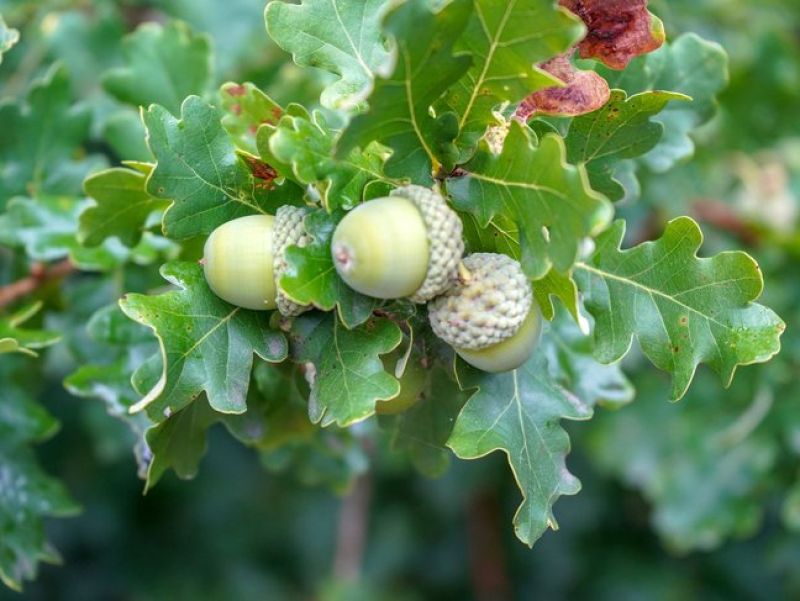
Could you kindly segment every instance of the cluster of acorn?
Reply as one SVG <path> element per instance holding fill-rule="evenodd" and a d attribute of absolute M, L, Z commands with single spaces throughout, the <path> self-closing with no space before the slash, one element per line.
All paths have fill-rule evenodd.
<path fill-rule="evenodd" d="M 450 345 L 465 361 L 485 371 L 498 372 L 517 368 L 530 357 L 537 343 L 541 328 L 541 317 L 533 297 L 531 285 L 518 262 L 503 254 L 478 253 L 465 256 L 461 220 L 438 192 L 419 186 L 406 186 L 394 190 L 389 196 L 365 202 L 352 210 L 339 222 L 332 238 L 331 253 L 336 270 L 347 285 L 360 293 L 380 299 L 408 298 L 415 303 L 427 303 L 430 322 L 435 334 Z M 296 316 L 311 308 L 297 303 L 280 288 L 279 282 L 286 269 L 285 250 L 290 246 L 305 246 L 310 240 L 303 224 L 307 209 L 283 205 L 274 216 L 262 215 L 243 217 L 224 224 L 212 232 L 205 245 L 203 261 L 206 279 L 214 293 L 227 302 L 252 310 L 278 309 L 283 316 Z"/>

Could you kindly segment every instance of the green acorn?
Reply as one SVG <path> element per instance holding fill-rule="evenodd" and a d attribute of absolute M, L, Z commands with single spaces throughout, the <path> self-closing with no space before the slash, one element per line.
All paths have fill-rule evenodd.
<path fill-rule="evenodd" d="M 518 368 L 530 358 L 537 346 L 541 331 L 542 318 L 533 298 L 532 287 L 518 262 L 504 254 L 478 253 L 467 256 L 463 262 L 470 276 L 458 285 L 428 304 L 430 322 L 435 334 L 453 347 L 457 354 L 473 366 L 488 372 L 501 372 Z"/>
<path fill-rule="evenodd" d="M 276 308 L 276 289 L 273 271 L 273 233 L 275 218 L 270 215 L 254 215 L 239 218 L 223 224 L 211 233 L 204 246 L 203 264 L 205 277 L 211 289 L 217 296 L 234 305 L 253 310 L 268 310 Z"/>
<path fill-rule="evenodd" d="M 365 295 L 383 299 L 409 298 L 415 303 L 424 303 L 443 293 L 457 281 L 460 263 L 464 249 L 461 220 L 440 194 L 427 188 L 413 185 L 399 188 L 393 191 L 390 196 L 365 202 L 352 210 L 338 224 L 332 239 L 332 257 L 337 271 L 348 286 Z"/>

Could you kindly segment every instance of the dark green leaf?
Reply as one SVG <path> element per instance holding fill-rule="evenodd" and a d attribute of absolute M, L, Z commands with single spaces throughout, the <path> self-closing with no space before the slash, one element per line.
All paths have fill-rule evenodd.
<path fill-rule="evenodd" d="M 81 243 L 87 246 L 97 246 L 110 237 L 116 237 L 129 248 L 138 245 L 151 213 L 166 208 L 166 201 L 152 197 L 145 191 L 146 175 L 138 171 L 124 168 L 113 168 L 90 176 L 84 183 L 85 193 L 97 203 L 81 212 L 78 236 Z"/>
<path fill-rule="evenodd" d="M 374 414 L 376 401 L 392 399 L 400 393 L 399 382 L 384 370 L 379 356 L 390 352 L 400 344 L 402 336 L 399 326 L 386 319 L 373 319 L 355 329 L 347 330 L 334 315 L 315 313 L 303 315 L 295 320 L 290 334 L 292 359 L 296 362 L 305 364 L 305 375 L 311 386 L 309 401 L 309 414 L 313 422 L 326 426 L 333 424 L 343 427 L 362 421 Z"/>
<path fill-rule="evenodd" d="M 243 413 L 246 409 L 246 399 L 254 353 L 269 361 L 282 361 L 287 355 L 286 340 L 282 334 L 269 328 L 269 313 L 249 311 L 229 305 L 214 295 L 207 286 L 201 267 L 195 264 L 175 262 L 162 266 L 161 273 L 177 290 L 156 296 L 129 294 L 120 301 L 123 311 L 132 319 L 151 328 L 158 339 L 161 351 L 161 372 L 158 380 L 133 409 L 146 411 L 153 421 L 159 422 L 187 406 L 205 391 L 212 409 L 224 413 Z"/>
<path fill-rule="evenodd" d="M 390 3 L 388 0 L 361 0 L 355 3 L 344 0 L 303 0 L 299 5 L 278 1 L 269 2 L 266 11 L 266 21 L 269 34 L 281 48 L 292 54 L 294 62 L 299 65 L 321 68 L 340 77 L 323 91 L 321 99 L 323 106 L 334 109 L 350 108 L 363 101 L 372 87 L 376 75 L 385 75 L 391 71 L 392 56 L 387 47 L 379 26 Z"/>
<path fill-rule="evenodd" d="M 584 168 L 567 164 L 563 139 L 553 134 L 543 137 L 538 145 L 534 145 L 526 127 L 513 121 L 501 155 L 494 155 L 484 140 L 475 157 L 464 166 L 468 175 L 448 180 L 447 187 L 456 207 L 475 216 L 483 228 L 499 214 L 518 226 L 521 246 L 521 262 L 526 273 L 534 279 L 544 276 L 552 266 L 566 273 L 575 261 L 581 240 L 609 221 L 612 210 L 608 201 L 590 189 Z"/>
<path fill-rule="evenodd" d="M 472 0 L 455 0 L 435 15 L 431 13 L 428 0 L 408 0 L 387 17 L 384 28 L 394 39 L 397 50 L 397 60 L 393 73 L 386 79 L 379 78 L 370 97 L 368 112 L 355 117 L 340 139 L 337 155 L 344 158 L 356 147 L 366 148 L 374 140 L 392 149 L 393 153 L 386 166 L 386 173 L 395 178 L 409 178 L 414 184 L 430 184 L 434 175 L 442 164 L 451 166 L 457 158 L 454 140 L 458 132 L 457 118 L 451 112 L 433 118 L 431 108 L 440 96 L 468 70 L 470 63 L 469 56 L 453 56 L 453 44 L 466 26 L 472 11 Z"/>
<path fill-rule="evenodd" d="M 653 148 L 661 139 L 664 132 L 664 125 L 650 119 L 661 112 L 671 100 L 692 100 L 681 94 L 660 91 L 644 92 L 628 97 L 624 91 L 613 90 L 609 101 L 602 109 L 573 119 L 566 138 L 567 160 L 572 164 L 581 163 L 586 165 L 592 187 L 614 201 L 620 200 L 626 194 L 622 184 L 616 180 L 614 170 L 621 160 L 642 156 Z"/>
<path fill-rule="evenodd" d="M 474 15 L 455 48 L 467 52 L 473 56 L 472 65 L 466 75 L 447 91 L 443 103 L 458 115 L 460 132 L 458 142 L 464 160 L 469 158 L 488 125 L 494 121 L 492 111 L 503 102 L 515 104 L 536 90 L 557 85 L 560 81 L 535 66 L 566 51 L 581 38 L 585 30 L 580 20 L 560 9 L 550 0 L 475 0 Z"/>
<path fill-rule="evenodd" d="M 123 40 L 122 50 L 127 66 L 108 71 L 103 78 L 103 87 L 120 101 L 136 106 L 148 107 L 152 104 L 159 104 L 174 113 L 178 112 L 185 98 L 193 94 L 202 94 L 210 84 L 211 62 L 210 44 L 207 36 L 194 34 L 186 24 L 181 22 L 173 22 L 165 26 L 154 23 L 145 23 Z"/>
<path fill-rule="evenodd" d="M 302 196 L 300 189 L 290 182 L 271 191 L 272 181 L 263 186 L 237 154 L 235 146 L 221 124 L 222 113 L 194 95 L 186 99 L 181 109 L 182 119 L 178 120 L 162 107 L 153 105 L 144 115 L 150 148 L 159 163 L 148 179 L 146 190 L 151 196 L 174 201 L 164 216 L 164 233 L 172 238 L 182 239 L 209 233 L 221 224 L 241 216 L 260 213 L 273 213 L 279 206 L 295 201 Z"/>
<path fill-rule="evenodd" d="M 514 517 L 514 526 L 517 537 L 531 547 L 547 528 L 558 529 L 551 507 L 561 495 L 578 493 L 580 486 L 578 480 L 566 470 L 565 459 L 570 447 L 569 438 L 559 423 L 561 419 L 582 420 L 591 418 L 591 408 L 552 380 L 548 372 L 547 359 L 543 353 L 536 353 L 530 361 L 517 370 L 499 374 L 486 374 L 459 362 L 457 368 L 459 381 L 464 389 L 478 389 L 467 402 L 457 419 L 448 446 L 462 459 L 477 459 L 498 450 L 505 453 L 523 496 L 523 501 Z"/>
<path fill-rule="evenodd" d="M 710 258 L 698 258 L 696 254 L 702 243 L 702 234 L 695 221 L 685 217 L 670 221 L 661 239 L 626 250 L 620 250 L 625 228 L 624 222 L 620 221 L 598 238 L 596 251 L 587 263 L 577 263 L 575 272 L 579 286 L 585 296 L 586 308 L 596 319 L 595 354 L 600 361 L 607 363 L 620 360 L 628 351 L 636 335 L 644 353 L 655 365 L 673 375 L 672 398 L 679 399 L 684 395 L 699 364 L 705 361 L 720 375 L 726 387 L 730 384 L 737 366 L 764 362 L 778 352 L 785 324 L 769 309 L 753 302 L 760 296 L 763 288 L 763 278 L 755 261 L 744 252 L 725 252 Z"/>

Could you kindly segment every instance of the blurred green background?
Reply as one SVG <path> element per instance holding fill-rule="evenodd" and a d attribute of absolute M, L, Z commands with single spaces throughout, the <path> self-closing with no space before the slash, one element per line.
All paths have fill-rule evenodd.
<path fill-rule="evenodd" d="M 137 475 L 129 430 L 107 415 L 101 402 L 76 399 L 65 392 L 60 381 L 83 360 L 79 332 L 49 356 L 38 399 L 62 422 L 59 434 L 37 450 L 46 471 L 61 479 L 84 510 L 77 518 L 48 521 L 48 534 L 64 559 L 64 566 L 45 565 L 21 595 L 0 588 L 0 599 L 82 600 L 219 599 L 545 599 L 800 599 L 800 336 L 800 236 L 797 231 L 800 190 L 800 4 L 795 0 L 749 3 L 721 0 L 652 0 L 651 9 L 665 21 L 670 39 L 689 30 L 722 44 L 730 55 L 731 83 L 721 97 L 719 114 L 696 134 L 697 157 L 667 173 L 641 173 L 641 199 L 622 204 L 632 241 L 655 237 L 670 217 L 689 213 L 700 220 L 707 235 L 705 253 L 745 246 L 759 261 L 766 278 L 766 301 L 788 324 L 781 355 L 768 365 L 742 369 L 730 391 L 703 371 L 680 404 L 668 404 L 666 378 L 632 355 L 624 365 L 638 391 L 634 403 L 616 412 L 601 410 L 592 422 L 567 424 L 572 440 L 569 468 L 584 484 L 580 495 L 562 498 L 554 508 L 561 530 L 549 533 L 530 551 L 516 540 L 509 523 L 520 497 L 501 456 L 470 463 L 455 461 L 445 477 L 432 481 L 416 474 L 406 461 L 375 449 L 369 474 L 362 474 L 366 459 L 353 449 L 335 449 L 310 457 L 276 457 L 268 465 L 217 428 L 197 479 L 185 483 L 170 475 L 145 497 Z M 0 0 L 0 14 L 23 34 L 21 44 L 4 57 L 0 73 L 1 96 L 17 96 L 55 60 L 65 63 L 71 73 L 75 96 L 87 102 L 95 115 L 96 152 L 119 158 L 103 139 L 103 127 L 119 108 L 99 88 L 100 73 L 121 63 L 120 38 L 144 21 L 178 18 L 213 36 L 218 82 L 252 80 L 280 101 L 315 102 L 323 76 L 298 70 L 267 38 L 263 24 L 264 0 L 162 0 L 158 1 Z M 354 485 L 357 498 L 370 501 L 358 518 L 369 529 L 360 580 L 342 583 L 347 550 L 337 549 L 342 497 L 331 490 Z M 89 277 L 72 281 L 64 299 L 83 320 L 112 296 Z M 153 276 L 133 270 L 126 278 L 146 281 Z"/>

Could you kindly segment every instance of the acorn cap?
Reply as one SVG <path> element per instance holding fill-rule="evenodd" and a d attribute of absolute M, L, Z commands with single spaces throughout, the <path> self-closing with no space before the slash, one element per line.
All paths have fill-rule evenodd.
<path fill-rule="evenodd" d="M 507 340 L 519 331 L 531 310 L 533 302 L 532 285 L 525 275 L 519 262 L 503 254 L 477 253 L 464 258 L 463 263 L 470 274 L 469 278 L 428 304 L 430 323 L 436 335 L 456 349 L 480 350 Z"/>
<path fill-rule="evenodd" d="M 273 269 L 276 286 L 276 304 L 279 311 L 284 317 L 295 317 L 311 309 L 311 306 L 298 304 L 286 295 L 280 286 L 280 281 L 288 266 L 285 256 L 285 249 L 293 245 L 304 247 L 313 240 L 305 231 L 303 222 L 307 213 L 306 209 L 288 205 L 279 207 L 276 213 L 273 237 Z"/>
<path fill-rule="evenodd" d="M 399 196 L 410 200 L 420 212 L 426 225 L 429 244 L 429 260 L 427 274 L 421 286 L 409 299 L 416 303 L 424 303 L 444 293 L 458 281 L 459 266 L 464 250 L 461 220 L 438 192 L 421 186 L 410 185 L 394 189 L 389 196 Z"/>

